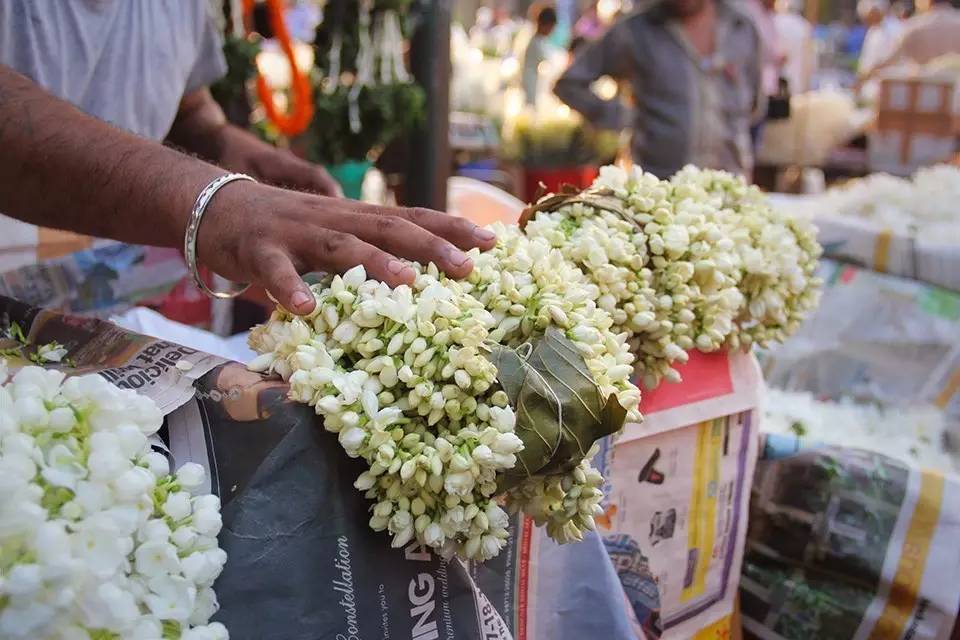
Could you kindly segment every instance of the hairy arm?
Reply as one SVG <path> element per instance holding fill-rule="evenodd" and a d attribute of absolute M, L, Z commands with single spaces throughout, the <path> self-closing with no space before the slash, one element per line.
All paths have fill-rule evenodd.
<path fill-rule="evenodd" d="M 84 114 L 68 103 L 55 98 L 28 79 L 0 64 L 0 183 L 0 211 L 7 215 L 36 224 L 134 243 L 175 246 L 180 242 L 193 201 L 204 185 L 225 171 L 202 161 L 122 131 Z"/>
<path fill-rule="evenodd" d="M 323 168 L 303 160 L 286 150 L 276 148 L 228 122 L 220 106 L 215 102 L 208 89 L 204 88 L 185 96 L 181 102 L 177 116 L 168 136 L 168 141 L 201 157 L 231 170 L 250 174 L 265 182 L 279 186 L 318 193 L 331 196 L 342 195 L 338 185 Z"/>
<path fill-rule="evenodd" d="M 159 144 L 128 134 L 84 114 L 7 67 L 0 65 L 0 212 L 31 223 L 135 243 L 173 247 L 181 246 L 190 211 L 199 191 L 224 170 Z M 313 271 L 341 272 L 362 263 L 369 275 L 391 284 L 412 283 L 415 273 L 396 257 L 435 263 L 454 278 L 468 275 L 473 266 L 463 249 L 492 247 L 495 236 L 465 220 L 429 210 L 371 206 L 352 201 L 292 191 L 261 184 L 241 182 L 229 184 L 215 195 L 201 226 L 198 241 L 198 259 L 224 277 L 262 285 L 292 312 L 308 313 L 314 309 L 313 297 L 298 274 Z"/>

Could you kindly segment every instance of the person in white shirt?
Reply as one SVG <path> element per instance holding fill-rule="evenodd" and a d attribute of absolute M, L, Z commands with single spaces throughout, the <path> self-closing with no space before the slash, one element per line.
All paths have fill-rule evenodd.
<path fill-rule="evenodd" d="M 924 65 L 939 57 L 951 54 L 960 54 L 960 9 L 954 8 L 950 0 L 929 0 L 926 10 L 904 22 L 897 20 L 902 30 L 898 35 L 890 50 L 867 70 L 860 70 L 858 84 L 862 85 L 875 79 L 883 70 L 893 66 L 904 64 Z"/>
<path fill-rule="evenodd" d="M 868 73 L 880 62 L 889 56 L 893 51 L 897 43 L 903 28 L 903 22 L 891 13 L 889 3 L 885 0 L 861 0 L 858 4 L 858 14 L 868 29 L 861 52 L 858 65 L 858 70 L 860 74 Z"/>
<path fill-rule="evenodd" d="M 535 105 L 537 100 L 537 92 L 539 85 L 539 68 L 541 63 L 548 59 L 552 47 L 548 40 L 556 26 L 558 20 L 556 10 L 551 6 L 543 6 L 536 9 L 535 20 L 536 30 L 525 49 L 522 58 L 522 85 L 527 105 Z"/>
<path fill-rule="evenodd" d="M 774 17 L 774 25 L 778 35 L 781 51 L 785 57 L 781 74 L 787 78 L 791 94 L 798 94 L 810 90 L 812 77 L 816 66 L 816 59 L 813 38 L 813 26 L 801 14 L 804 5 L 803 0 L 781 0 L 777 6 L 777 12 Z"/>

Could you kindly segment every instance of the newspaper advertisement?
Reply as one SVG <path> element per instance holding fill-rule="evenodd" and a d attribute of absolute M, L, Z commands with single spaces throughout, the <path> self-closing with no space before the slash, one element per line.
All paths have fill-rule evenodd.
<path fill-rule="evenodd" d="M 877 453 L 832 447 L 798 449 L 795 437 L 767 435 L 761 460 L 757 465 L 750 511 L 750 525 L 740 591 L 745 637 L 767 640 L 814 638 L 826 639 L 929 640 L 950 638 L 960 603 L 960 583 L 956 578 L 960 565 L 960 510 L 960 482 L 957 477 L 911 468 Z"/>
<path fill-rule="evenodd" d="M 949 423 L 960 426 L 960 294 L 936 287 L 823 259 L 819 274 L 825 282 L 820 307 L 807 318 L 790 341 L 759 353 L 766 381 L 780 389 L 808 391 L 822 398 L 833 399 L 849 398 L 891 406 L 934 404 L 945 411 Z"/>
<path fill-rule="evenodd" d="M 34 347 L 55 341 L 67 348 L 70 374 L 97 373 L 119 387 L 132 389 L 153 399 L 165 414 L 185 403 L 195 395 L 194 382 L 204 374 L 225 361 L 221 358 L 170 342 L 152 338 L 128 331 L 94 318 L 62 315 L 51 311 L 42 311 L 0 296 L 0 308 L 3 312 L 0 323 L 6 330 L 7 337 L 0 340 L 1 349 L 22 346 L 23 358 L 7 358 L 9 366 L 14 369 L 31 364 L 29 357 Z M 20 345 L 10 335 L 9 329 L 15 322 L 24 335 L 27 345 Z"/>
<path fill-rule="evenodd" d="M 89 314 L 104 318 L 140 303 L 155 300 L 167 293 L 188 274 L 183 259 L 176 250 L 109 242 L 99 246 L 42 262 L 35 261 L 0 275 L 0 294 L 36 306 L 68 312 Z"/>
<path fill-rule="evenodd" d="M 605 511 L 598 525 L 636 618 L 648 637 L 679 638 L 715 638 L 730 632 L 746 530 L 749 493 L 757 451 L 757 411 L 762 385 L 755 360 L 748 354 L 694 354 L 681 372 L 687 382 L 676 385 L 662 385 L 644 399 L 645 424 L 629 426 L 616 443 L 601 450 L 602 468 L 608 483 Z"/>
<path fill-rule="evenodd" d="M 581 543 L 559 545 L 547 537 L 543 529 L 537 528 L 530 518 L 517 518 L 509 544 L 498 557 L 484 563 L 470 564 L 470 575 L 507 622 L 515 640 L 579 640 L 583 638 L 603 638 L 607 640 L 642 640 L 646 635 L 632 613 L 626 593 L 601 537 L 595 533 L 589 533 Z"/>
<path fill-rule="evenodd" d="M 64 366 L 68 374 L 94 373 L 157 400 L 167 415 L 158 447 L 169 456 L 174 469 L 189 461 L 202 464 L 208 472 L 208 490 L 221 497 L 224 526 L 218 540 L 230 559 L 216 585 L 221 608 L 217 615 L 236 639 L 318 639 L 405 638 L 416 640 L 578 640 L 585 637 L 631 640 L 643 637 L 629 614 L 623 589 L 600 538 L 594 534 L 581 544 L 557 546 L 529 521 L 513 516 L 510 546 L 494 560 L 481 565 L 442 560 L 414 542 L 401 549 L 391 549 L 388 536 L 369 529 L 370 504 L 352 485 L 361 468 L 343 453 L 335 435 L 322 430 L 311 407 L 288 401 L 286 383 L 248 371 L 245 366 L 169 342 L 136 334 L 97 319 L 63 316 L 0 297 L 1 325 L 25 340 L 7 338 L 0 348 L 19 348 L 23 354 L 10 365 L 27 365 L 36 346 L 55 340 L 68 348 Z"/>

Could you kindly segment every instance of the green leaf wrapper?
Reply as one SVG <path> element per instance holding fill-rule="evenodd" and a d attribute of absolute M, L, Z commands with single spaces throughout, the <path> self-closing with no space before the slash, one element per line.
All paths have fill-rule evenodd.
<path fill-rule="evenodd" d="M 502 491 L 513 487 L 531 476 L 561 474 L 571 470 L 582 461 L 595 441 L 621 430 L 626 418 L 626 411 L 613 395 L 604 397 L 589 371 L 582 355 L 559 329 L 550 327 L 544 336 L 533 342 L 529 355 L 525 359 L 522 352 L 500 346 L 494 347 L 488 358 L 498 368 L 498 380 L 508 397 L 516 415 L 516 433 L 524 443 L 524 450 L 519 453 L 517 465 L 498 476 L 498 489 Z"/>

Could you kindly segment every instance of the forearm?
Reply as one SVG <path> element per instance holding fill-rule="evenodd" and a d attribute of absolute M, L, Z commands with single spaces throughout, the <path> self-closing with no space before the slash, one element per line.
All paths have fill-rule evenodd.
<path fill-rule="evenodd" d="M 183 97 L 177 117 L 168 136 L 169 142 L 230 170 L 249 174 L 266 183 L 298 190 L 330 195 L 341 195 L 338 187 L 323 169 L 297 157 L 288 150 L 279 149 L 261 140 L 249 132 L 228 123 L 221 108 L 213 99 L 208 90 L 203 89 Z"/>
<path fill-rule="evenodd" d="M 585 48 L 558 80 L 553 90 L 560 99 L 594 125 L 603 129 L 620 130 L 627 126 L 627 111 L 619 99 L 604 100 L 593 92 L 592 85 L 601 76 L 624 77 L 622 46 L 620 42 L 620 31 L 614 27 L 602 40 L 592 43 Z"/>
<path fill-rule="evenodd" d="M 200 190 L 223 170 L 154 142 L 137 137 L 84 114 L 69 104 L 54 97 L 31 81 L 0 64 L 0 184 L 0 212 L 30 223 L 134 243 L 168 246 L 180 246 L 191 207 Z"/>
<path fill-rule="evenodd" d="M 184 97 L 177 116 L 167 137 L 167 141 L 204 159 L 231 170 L 240 171 L 250 171 L 250 157 L 257 157 L 276 152 L 272 146 L 258 139 L 253 135 L 230 124 L 221 109 L 205 89 Z"/>

